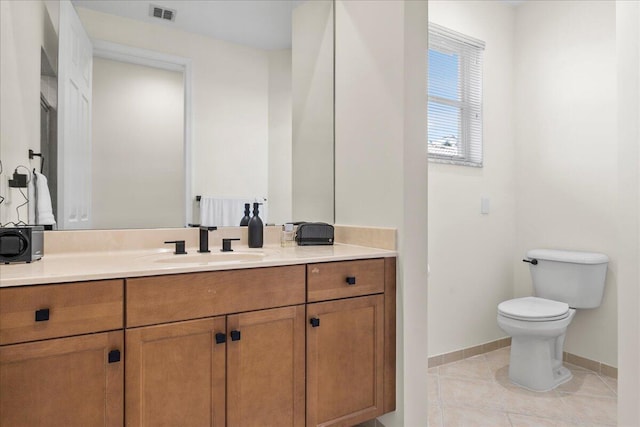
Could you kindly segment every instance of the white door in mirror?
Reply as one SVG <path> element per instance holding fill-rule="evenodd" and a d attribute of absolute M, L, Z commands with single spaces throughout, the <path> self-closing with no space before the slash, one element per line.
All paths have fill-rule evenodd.
<path fill-rule="evenodd" d="M 91 132 L 92 88 L 92 44 L 71 2 L 67 0 L 60 1 L 58 84 L 58 170 L 63 171 L 58 178 L 58 220 L 62 229 L 91 229 Z"/>

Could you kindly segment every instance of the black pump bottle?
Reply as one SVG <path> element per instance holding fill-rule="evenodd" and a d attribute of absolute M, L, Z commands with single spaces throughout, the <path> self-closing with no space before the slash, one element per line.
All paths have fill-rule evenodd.
<path fill-rule="evenodd" d="M 250 219 L 250 205 L 249 203 L 245 203 L 244 205 L 245 209 L 244 213 L 244 217 L 241 219 L 240 226 L 248 226 Z"/>
<path fill-rule="evenodd" d="M 253 214 L 252 218 L 248 221 L 248 244 L 249 248 L 263 248 L 263 223 L 259 216 L 259 210 L 258 208 L 260 203 L 253 203 Z"/>

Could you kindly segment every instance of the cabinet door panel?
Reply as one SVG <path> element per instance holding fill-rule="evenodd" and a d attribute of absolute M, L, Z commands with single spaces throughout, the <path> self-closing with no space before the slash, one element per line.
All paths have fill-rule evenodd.
<path fill-rule="evenodd" d="M 16 427 L 23 426 L 123 426 L 123 386 L 124 360 L 108 362 L 110 350 L 118 350 L 123 358 L 123 332 L 113 332 L 0 347 L 0 425 Z"/>
<path fill-rule="evenodd" d="M 384 299 L 382 295 L 376 295 L 307 305 L 307 319 L 318 319 L 319 323 L 314 320 L 315 328 L 310 321 L 307 325 L 307 426 L 350 426 L 376 417 L 382 414 L 383 402 L 383 361 Z"/>
<path fill-rule="evenodd" d="M 229 427 L 271 426 L 276 427 L 293 427 L 304 426 L 305 420 L 304 404 L 305 394 L 305 330 L 304 326 L 305 312 L 304 305 L 295 306 L 228 316 L 228 332 L 236 331 L 240 332 L 240 340 L 228 342 L 227 388 L 228 392 L 227 407 L 227 419 Z"/>
<path fill-rule="evenodd" d="M 193 426 L 221 427 L 225 426 L 225 343 L 216 344 L 215 333 L 225 333 L 225 318 L 221 317 L 126 330 L 127 359 L 126 372 L 126 424 L 133 427 L 144 426 L 154 427 Z"/>

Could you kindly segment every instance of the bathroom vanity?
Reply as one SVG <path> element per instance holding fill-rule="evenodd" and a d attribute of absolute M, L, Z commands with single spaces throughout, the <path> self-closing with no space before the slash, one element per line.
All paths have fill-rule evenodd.
<path fill-rule="evenodd" d="M 62 255 L 45 258 L 37 264 L 1 267 L 0 301 L 0 425 L 131 426 L 350 426 L 395 410 L 395 348 L 396 267 L 395 252 L 345 245 L 320 248 L 277 248 L 260 259 L 243 262 L 170 263 L 174 256 L 165 252 L 146 255 L 107 253 L 66 258 Z"/>

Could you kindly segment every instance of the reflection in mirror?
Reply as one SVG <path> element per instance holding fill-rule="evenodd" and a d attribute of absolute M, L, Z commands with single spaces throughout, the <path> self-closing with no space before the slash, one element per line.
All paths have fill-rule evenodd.
<path fill-rule="evenodd" d="M 111 60 L 94 56 L 93 64 L 92 179 L 92 223 L 95 228 L 134 228 L 171 227 L 185 223 L 185 210 L 182 202 L 185 198 L 184 149 L 184 88 L 182 72 Z"/>
<path fill-rule="evenodd" d="M 241 209 L 244 201 L 266 200 L 264 211 L 268 223 L 282 223 L 293 220 L 318 220 L 333 222 L 333 15 L 331 2 L 258 1 L 254 2 L 176 2 L 175 22 L 155 22 L 142 2 L 75 1 L 75 6 L 83 26 L 91 39 L 186 58 L 190 63 L 190 75 L 183 80 L 191 95 L 190 110 L 176 109 L 175 91 L 155 88 L 156 101 L 140 94 L 150 83 L 155 70 L 101 59 L 93 62 L 92 150 L 92 228 L 168 227 L 200 222 L 200 203 L 196 202 L 197 196 L 234 211 Z M 271 33 L 251 34 L 264 20 L 277 23 L 287 37 L 272 37 Z M 226 12 L 225 27 L 206 33 L 213 26 L 198 27 L 206 16 L 222 17 Z M 204 212 L 213 226 L 238 225 L 241 215 L 235 220 L 224 213 L 213 217 Z M 147 84 L 126 81 L 121 73 L 135 67 Z M 153 109 L 174 116 L 152 118 Z M 192 128 L 186 134 L 179 124 L 184 119 Z M 171 121 L 176 121 L 171 130 L 160 130 Z M 116 100 L 117 93 L 131 98 Z M 165 109 L 158 103 L 162 99 L 167 102 Z M 243 28 L 241 34 L 230 31 Z M 149 104 L 142 106 L 144 97 Z"/>
<path fill-rule="evenodd" d="M 47 18 L 45 27 L 49 27 L 49 38 L 55 40 L 55 47 L 52 51 L 43 47 L 41 51 L 41 71 L 40 94 L 40 153 L 34 157 L 39 157 L 40 161 L 40 172 L 50 178 L 48 179 L 50 195 L 52 200 L 52 214 L 55 218 L 56 213 L 57 189 L 57 162 L 51 160 L 57 158 L 57 42 L 51 21 Z"/>
<path fill-rule="evenodd" d="M 18 224 L 33 223 L 35 216 L 35 205 L 32 201 L 33 191 L 33 172 L 55 174 L 45 162 L 56 153 L 41 153 L 41 133 L 43 139 L 52 138 L 55 143 L 57 107 L 57 80 L 58 26 L 57 3 L 53 1 L 0 1 L 0 108 L 0 226 L 11 226 Z M 14 179 L 14 173 L 29 184 L 12 185 L 8 182 Z"/>
<path fill-rule="evenodd" d="M 85 31 L 93 47 L 89 68 L 81 60 L 76 80 L 64 73 L 69 69 L 63 65 L 59 74 L 58 141 L 27 146 L 47 153 L 49 183 L 58 229 L 179 227 L 200 221 L 200 204 L 195 197 L 241 209 L 244 200 L 266 200 L 266 222 L 279 224 L 294 220 L 333 222 L 333 1 L 262 0 L 261 1 L 204 1 L 161 2 L 174 12 L 173 21 L 153 18 L 148 1 L 84 1 L 38 2 L 58 10 L 62 27 L 65 3 L 79 19 L 82 29 L 73 28 L 74 35 Z M 62 28 L 56 28 L 60 41 L 60 58 L 75 54 L 80 43 L 68 41 Z M 64 89 L 84 80 L 90 83 L 90 93 L 69 99 Z M 155 65 L 130 59 L 131 51 L 155 55 Z M 238 225 L 241 218 L 213 219 L 212 225 Z M 76 125 L 89 113 L 88 138 L 82 137 L 82 127 Z M 180 59 L 179 67 L 158 66 L 167 57 Z M 105 54 L 105 46 L 129 52 L 123 56 Z M 18 165 L 2 151 L 5 170 Z M 173 89 L 159 84 L 160 74 L 173 82 Z M 83 106 L 86 101 L 92 105 L 69 114 L 69 105 Z M 0 205 L 4 219 L 10 217 L 9 207 Z M 49 119 L 49 129 L 56 129 L 55 120 Z M 56 13 L 52 13 L 52 21 L 57 23 Z M 83 160 L 78 153 L 90 154 Z"/>

